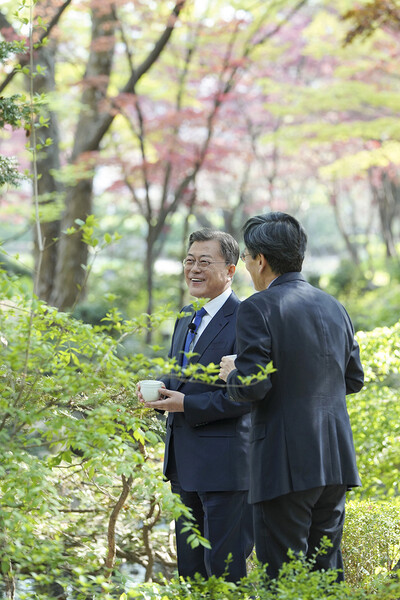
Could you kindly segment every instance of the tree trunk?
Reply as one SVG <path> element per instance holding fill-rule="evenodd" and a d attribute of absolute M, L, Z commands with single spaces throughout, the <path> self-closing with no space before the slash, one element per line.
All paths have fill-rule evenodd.
<path fill-rule="evenodd" d="M 62 189 L 53 174 L 60 169 L 59 146 L 59 128 L 56 114 L 51 110 L 44 115 L 47 119 L 46 126 L 36 129 L 37 142 L 43 144 L 47 138 L 52 138 L 52 146 L 45 147 L 39 152 L 37 160 L 39 206 L 40 210 L 40 230 L 44 248 L 41 253 L 38 237 L 38 229 L 34 227 L 34 258 L 36 269 L 40 268 L 35 277 L 36 286 L 35 293 L 41 298 L 48 302 L 49 301 L 55 275 L 57 257 L 56 244 L 52 241 L 58 237 L 60 232 L 60 220 L 55 217 L 55 213 Z M 40 49 L 34 66 L 40 65 L 42 69 L 40 74 L 36 74 L 32 81 L 34 93 L 40 95 L 54 90 L 55 86 L 54 68 L 55 64 L 54 56 L 55 48 L 49 45 Z"/>
<path fill-rule="evenodd" d="M 397 184 L 391 179 L 387 173 L 384 173 L 382 179 L 382 187 L 381 192 L 379 195 L 379 211 L 381 223 L 381 229 L 386 248 L 386 254 L 388 258 L 392 258 L 397 257 L 397 253 L 393 230 L 394 219 L 399 206 L 399 190 Z"/>
<path fill-rule="evenodd" d="M 380 185 L 377 185 L 373 179 L 373 173 L 370 169 L 369 174 L 370 187 L 373 199 L 378 208 L 380 223 L 381 234 L 386 250 L 386 256 L 389 258 L 397 256 L 396 246 L 393 233 L 393 223 L 395 218 L 399 211 L 400 205 L 400 193 L 399 188 L 395 182 L 391 180 L 388 174 L 383 172 L 380 179 Z"/>
<path fill-rule="evenodd" d="M 62 310 L 73 307 L 76 302 L 84 297 L 85 293 L 84 285 L 86 276 L 86 272 L 84 268 L 87 264 L 88 256 L 88 247 L 82 240 L 81 235 L 77 233 L 70 236 L 61 236 L 58 247 L 58 257 L 53 288 L 50 298 L 50 304 Z M 62 221 L 62 230 L 72 227 L 76 219 L 85 220 L 92 212 L 92 177 L 81 181 L 73 188 L 68 190 L 66 198 L 66 209 Z"/>
<path fill-rule="evenodd" d="M 156 251 L 155 250 L 155 245 L 157 238 L 154 228 L 148 220 L 148 232 L 146 242 L 145 272 L 146 273 L 147 299 L 147 308 L 146 310 L 147 314 L 151 315 L 153 311 L 154 299 L 154 267 Z M 152 331 L 150 327 L 146 333 L 146 343 L 151 345 L 152 339 Z"/>
<path fill-rule="evenodd" d="M 106 559 L 105 560 L 105 564 L 107 571 L 107 575 L 110 576 L 114 567 L 116 552 L 116 525 L 118 517 L 122 509 L 124 504 L 128 497 L 132 486 L 133 476 L 131 475 L 127 478 L 122 474 L 122 489 L 119 498 L 114 506 L 109 519 L 107 535 L 107 542 L 108 542 Z"/>
<path fill-rule="evenodd" d="M 90 54 L 84 80 L 87 86 L 82 96 L 82 109 L 77 128 L 74 146 L 70 163 L 76 164 L 91 153 L 98 151 L 102 140 L 114 120 L 115 112 L 101 112 L 101 104 L 105 100 L 109 79 L 111 72 L 115 41 L 114 37 L 115 27 L 114 6 L 106 3 L 92 13 L 92 38 Z M 79 296 L 80 300 L 85 294 L 84 286 L 86 273 L 82 266 L 86 266 L 88 251 L 81 238 L 76 235 L 62 236 L 59 243 L 54 283 L 50 298 L 50 303 L 62 310 L 72 307 Z M 93 165 L 89 165 L 87 177 L 79 181 L 67 191 L 65 212 L 62 218 L 60 230 L 64 231 L 73 226 L 77 218 L 84 220 L 92 211 Z M 173 31 L 177 19 L 187 0 L 176 0 L 170 19 L 154 46 L 142 63 L 132 73 L 123 89 L 123 93 L 132 93 L 138 80 L 150 69 L 164 49 Z M 109 39 L 109 44 L 104 44 L 105 39 Z M 100 42 L 99 48 L 96 43 Z"/>
<path fill-rule="evenodd" d="M 111 9 L 106 12 L 98 9 L 92 16 L 92 38 L 91 49 L 84 80 L 91 82 L 84 90 L 82 97 L 82 107 L 78 123 L 71 160 L 72 164 L 79 164 L 83 168 L 83 154 L 98 150 L 101 139 L 97 139 L 98 130 L 103 122 L 105 113 L 101 112 L 100 105 L 105 98 L 112 65 L 115 42 L 114 36 L 115 30 L 114 16 Z M 82 267 L 87 265 L 88 248 L 83 242 L 80 234 L 64 235 L 60 238 L 54 284 L 50 298 L 50 303 L 62 310 L 72 307 L 78 299 L 82 299 L 86 293 L 84 287 L 86 272 Z M 61 232 L 73 227 L 76 219 L 85 220 L 92 212 L 92 199 L 93 175 L 92 166 L 89 161 L 87 168 L 87 176 L 78 180 L 74 186 L 69 188 L 66 195 L 65 208 L 61 223 Z M 96 46 L 96 42 L 100 39 L 108 39 L 108 44 L 102 45 L 105 49 L 100 51 Z"/>
<path fill-rule="evenodd" d="M 152 314 L 153 308 L 153 285 L 154 263 L 154 235 L 152 235 L 152 228 L 150 224 L 148 226 L 148 234 L 146 242 L 146 257 L 145 261 L 146 277 L 146 281 L 148 294 L 147 309 L 146 309 L 148 314 Z"/>
<path fill-rule="evenodd" d="M 360 265 L 360 258 L 359 258 L 356 246 L 352 243 L 349 234 L 348 234 L 343 222 L 338 203 L 338 193 L 335 189 L 330 195 L 330 203 L 333 208 L 335 218 L 338 229 L 342 236 L 351 259 L 358 268 Z"/>

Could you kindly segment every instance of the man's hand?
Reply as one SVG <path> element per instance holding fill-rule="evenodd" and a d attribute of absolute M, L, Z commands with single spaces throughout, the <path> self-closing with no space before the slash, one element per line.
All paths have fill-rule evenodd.
<path fill-rule="evenodd" d="M 171 412 L 171 413 L 178 412 L 184 412 L 184 394 L 180 392 L 172 390 L 168 390 L 164 388 L 160 388 L 160 393 L 163 397 L 156 401 L 152 402 L 144 402 L 141 400 L 144 404 L 147 407 L 159 410 Z"/>
<path fill-rule="evenodd" d="M 136 386 L 136 391 L 138 400 L 143 404 L 147 406 L 149 405 L 147 404 L 146 404 L 142 394 L 141 391 L 141 384 L 139 381 Z M 162 382 L 159 390 L 159 394 L 162 394 L 163 390 L 164 392 L 165 386 Z"/>
<path fill-rule="evenodd" d="M 229 373 L 235 369 L 235 361 L 232 357 L 228 356 L 223 356 L 220 362 L 220 370 L 219 375 L 220 379 L 221 379 L 226 382 L 228 377 Z"/>

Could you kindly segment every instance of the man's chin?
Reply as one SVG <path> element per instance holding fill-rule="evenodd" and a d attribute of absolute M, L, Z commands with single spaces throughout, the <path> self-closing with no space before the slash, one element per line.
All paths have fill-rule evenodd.
<path fill-rule="evenodd" d="M 190 285 L 188 290 L 190 294 L 194 297 L 198 298 L 207 297 L 205 289 L 203 285 L 197 285 L 199 286 L 194 285 Z"/>

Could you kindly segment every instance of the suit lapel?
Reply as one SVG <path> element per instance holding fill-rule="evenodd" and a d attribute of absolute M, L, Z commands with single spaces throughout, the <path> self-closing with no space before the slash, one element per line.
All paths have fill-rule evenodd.
<path fill-rule="evenodd" d="M 173 344 L 171 351 L 171 355 L 176 358 L 178 365 L 181 363 L 185 341 L 188 330 L 188 326 L 192 319 L 194 310 L 192 306 L 186 306 L 181 310 L 186 313 L 192 312 L 190 315 L 180 318 L 176 326 Z M 179 377 L 179 373 L 175 375 L 171 375 L 170 381 L 171 389 L 179 390 L 185 381 Z M 173 419 L 173 413 L 169 413 L 169 419 L 171 423 Z"/>
<path fill-rule="evenodd" d="M 218 312 L 212 319 L 200 337 L 198 342 L 194 348 L 195 355 L 189 361 L 189 363 L 196 363 L 200 361 L 204 353 L 213 341 L 221 332 L 228 323 L 231 316 L 239 303 L 237 296 L 232 291 L 232 294 Z M 184 346 L 189 324 L 192 320 L 194 311 L 193 306 L 185 306 L 182 312 L 191 312 L 191 315 L 180 318 L 175 332 L 174 341 L 173 354 L 179 362 L 181 358 Z M 174 389 L 179 390 L 186 381 L 186 379 L 172 378 L 171 383 Z"/>
<path fill-rule="evenodd" d="M 186 337 L 188 330 L 188 326 L 192 320 L 194 311 L 192 307 L 184 307 L 183 312 L 187 313 L 191 311 L 191 314 L 180 319 L 177 325 L 176 334 L 174 343 L 173 356 L 177 356 L 176 357 L 179 363 L 180 363 L 185 343 Z"/>
<path fill-rule="evenodd" d="M 212 319 L 201 335 L 193 350 L 197 354 L 189 361 L 192 363 L 196 363 L 200 361 L 202 356 L 213 341 L 221 332 L 225 326 L 229 323 L 229 320 L 239 302 L 239 300 L 233 292 L 226 302 Z"/>

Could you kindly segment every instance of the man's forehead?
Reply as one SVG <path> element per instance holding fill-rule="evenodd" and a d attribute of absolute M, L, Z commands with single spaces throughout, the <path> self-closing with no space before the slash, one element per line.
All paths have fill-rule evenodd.
<path fill-rule="evenodd" d="M 195 256 L 211 257 L 221 253 L 220 244 L 218 240 L 210 240 L 206 241 L 197 242 L 197 241 L 193 242 L 188 251 L 188 254 Z"/>

